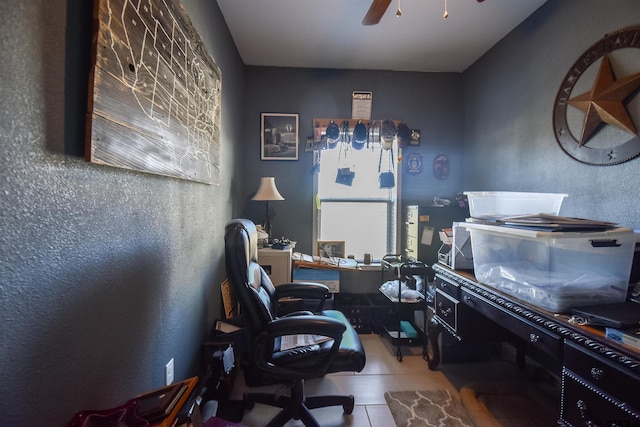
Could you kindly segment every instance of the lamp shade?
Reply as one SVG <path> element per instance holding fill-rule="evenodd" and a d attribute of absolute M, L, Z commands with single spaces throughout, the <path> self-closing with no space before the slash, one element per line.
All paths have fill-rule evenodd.
<path fill-rule="evenodd" d="M 284 200 L 284 198 L 279 192 L 275 184 L 275 177 L 262 177 L 258 190 L 254 196 L 253 196 L 252 200 L 263 201 Z"/>

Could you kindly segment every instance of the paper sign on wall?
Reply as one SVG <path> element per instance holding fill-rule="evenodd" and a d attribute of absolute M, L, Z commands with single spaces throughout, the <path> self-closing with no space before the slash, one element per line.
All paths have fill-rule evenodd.
<path fill-rule="evenodd" d="M 352 119 L 364 119 L 369 120 L 371 119 L 372 97 L 372 92 L 354 91 L 352 97 Z"/>
<path fill-rule="evenodd" d="M 421 239 L 421 244 L 430 246 L 432 243 L 434 232 L 434 228 L 429 226 L 425 226 L 423 229 Z"/>

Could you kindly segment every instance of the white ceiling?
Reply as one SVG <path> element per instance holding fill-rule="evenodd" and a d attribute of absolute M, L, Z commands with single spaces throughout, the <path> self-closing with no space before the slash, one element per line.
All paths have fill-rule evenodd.
<path fill-rule="evenodd" d="M 372 0 L 217 0 L 244 63 L 249 65 L 314 68 L 361 69 L 438 72 L 462 72 L 543 4 L 547 0 L 486 0 L 480 3 L 475 0 L 447 0 L 448 19 L 443 19 L 445 0 L 400 0 L 402 17 L 395 17 L 399 1 L 393 0 L 379 24 L 365 27 L 361 22 L 368 10 Z"/>

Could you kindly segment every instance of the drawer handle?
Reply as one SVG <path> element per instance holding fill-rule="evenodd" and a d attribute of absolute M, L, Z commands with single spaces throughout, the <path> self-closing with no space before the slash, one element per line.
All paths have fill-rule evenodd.
<path fill-rule="evenodd" d="M 532 343 L 536 343 L 540 340 L 540 336 L 533 333 L 532 332 L 529 336 L 530 342 Z"/>
<path fill-rule="evenodd" d="M 447 317 L 451 314 L 452 310 L 451 308 L 446 308 L 448 309 L 441 309 L 440 311 L 440 315 L 443 317 Z"/>
<path fill-rule="evenodd" d="M 591 375 L 595 380 L 599 380 L 601 379 L 603 374 L 603 370 L 598 368 L 592 367 L 590 371 Z"/>
<path fill-rule="evenodd" d="M 588 427 L 596 427 L 596 424 L 588 418 L 588 413 L 587 404 L 582 400 L 578 400 L 576 404 L 581 418 L 585 421 L 585 425 Z"/>

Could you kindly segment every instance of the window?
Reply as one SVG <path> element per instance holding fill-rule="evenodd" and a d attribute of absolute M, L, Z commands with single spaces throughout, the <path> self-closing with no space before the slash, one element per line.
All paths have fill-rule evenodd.
<path fill-rule="evenodd" d="M 364 147 L 359 151 L 344 143 L 338 143 L 337 147 L 320 151 L 320 167 L 316 177 L 317 198 L 315 246 L 317 241 L 344 241 L 346 255 L 354 255 L 356 259 L 362 259 L 365 253 L 371 254 L 373 258 L 378 259 L 389 253 L 396 253 L 396 236 L 398 209 L 397 197 L 399 182 L 399 166 L 395 144 L 392 150 L 382 150 L 378 143 L 373 147 Z M 396 185 L 389 189 L 379 187 L 379 163 L 381 171 L 394 170 Z M 355 175 L 350 186 L 336 183 L 339 168 L 349 168 Z"/>

